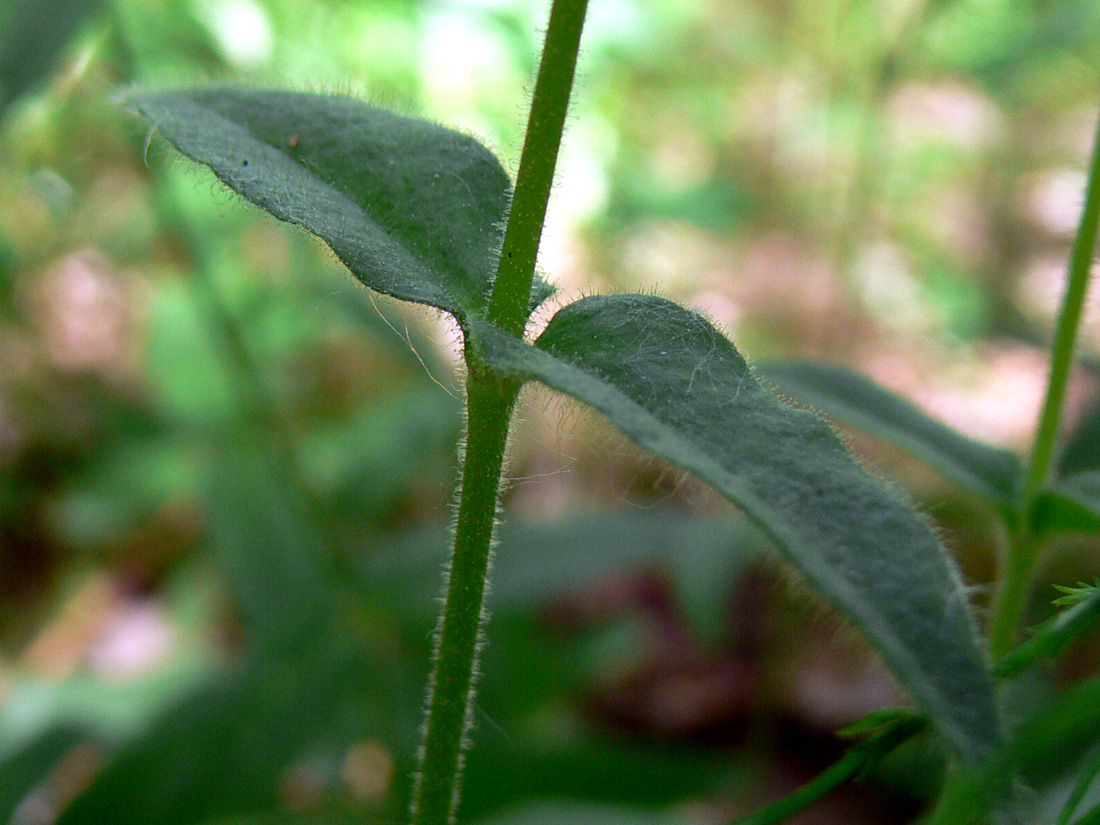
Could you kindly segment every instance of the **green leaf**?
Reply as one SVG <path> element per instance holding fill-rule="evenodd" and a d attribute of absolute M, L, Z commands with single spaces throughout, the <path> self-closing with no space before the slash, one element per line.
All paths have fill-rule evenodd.
<path fill-rule="evenodd" d="M 1006 743 L 995 750 L 973 770 L 956 775 L 956 781 L 947 786 L 933 816 L 927 819 L 930 825 L 950 825 L 954 823 L 971 822 L 998 803 L 1007 809 L 1005 788 L 1012 781 L 1022 779 L 1030 791 L 1016 801 L 1014 818 L 994 820 L 1020 823 L 1051 822 L 1034 809 L 1035 798 L 1050 781 L 1064 776 L 1095 752 L 1095 745 L 1100 739 L 1100 679 L 1094 677 L 1071 687 L 1051 702 L 1041 707 L 1020 724 Z M 1058 798 L 1064 800 L 1066 791 L 1063 786 Z"/>
<path fill-rule="evenodd" d="M 229 575 L 246 631 L 252 643 L 281 647 L 297 645 L 325 630 L 331 615 L 334 586 L 325 568 L 327 546 L 313 515 L 284 480 L 287 472 L 255 445 L 242 444 L 223 455 L 215 469 L 209 496 L 210 505 L 209 544 L 219 563 Z"/>
<path fill-rule="evenodd" d="M 1053 601 L 1054 605 L 1067 607 L 1080 604 L 1087 600 L 1096 600 L 1100 605 L 1100 578 L 1096 578 L 1091 585 L 1081 582 L 1076 586 L 1070 586 L 1054 585 L 1055 589 L 1064 594 Z"/>
<path fill-rule="evenodd" d="M 0 114 L 12 102 L 53 69 L 58 56 L 68 43 L 82 22 L 94 12 L 103 0 L 17 0 L 4 12 L 0 12 Z"/>
<path fill-rule="evenodd" d="M 649 562 L 669 562 L 674 570 L 701 555 L 728 557 L 730 581 L 757 556 L 758 535 L 740 520 L 699 520 L 668 512 L 627 510 L 620 513 L 576 516 L 550 524 L 534 524 L 510 518 L 497 529 L 492 584 L 488 603 L 493 615 L 528 610 L 543 604 L 546 599 L 582 585 L 609 571 Z M 424 583 L 437 581 L 448 554 L 451 528 L 436 526 L 411 531 L 390 541 L 386 551 L 363 558 L 363 583 L 370 600 L 381 599 L 399 606 L 402 618 L 430 623 L 438 612 L 437 590 Z"/>
<path fill-rule="evenodd" d="M 400 710 L 415 715 L 413 708 L 403 708 L 396 689 L 386 684 L 393 672 L 394 656 L 380 647 L 360 648 L 318 637 L 314 649 L 302 648 L 286 659 L 254 660 L 228 673 L 222 682 L 197 690 L 150 725 L 147 731 L 126 745 L 61 816 L 57 825 L 182 825 L 272 808 L 280 804 L 280 782 L 290 767 L 303 762 L 338 766 L 351 744 L 369 737 L 392 743 L 387 734 Z"/>
<path fill-rule="evenodd" d="M 1061 452 L 1058 462 L 1058 475 L 1063 477 L 1089 471 L 1100 469 L 1100 405 L 1096 405 L 1077 426 Z"/>
<path fill-rule="evenodd" d="M 358 279 L 376 291 L 449 311 L 462 322 L 467 316 L 484 314 L 511 196 L 509 178 L 493 154 L 472 138 L 425 121 L 400 116 L 345 96 L 319 95 L 218 86 L 173 92 L 137 90 L 122 94 L 121 103 L 144 117 L 183 154 L 209 167 L 219 179 L 237 193 L 281 219 L 305 228 L 325 241 Z M 539 280 L 533 289 L 533 304 L 549 295 L 549 287 Z"/>
<path fill-rule="evenodd" d="M 564 823 L 583 823 L 587 825 L 679 825 L 683 820 L 665 815 L 623 807 L 579 802 L 529 802 L 513 810 L 479 821 L 479 825 L 560 825 Z"/>
<path fill-rule="evenodd" d="M 342 811 L 338 813 L 319 812 L 315 811 L 301 812 L 282 810 L 275 810 L 227 818 L 221 817 L 206 821 L 202 825 L 394 825 L 390 820 L 377 820 L 363 815 L 361 811 Z"/>
<path fill-rule="evenodd" d="M 25 796 L 47 777 L 64 755 L 83 740 L 83 733 L 74 727 L 58 726 L 44 731 L 24 746 L 6 754 L 0 759 L 0 822 L 14 822 L 13 815 Z"/>
<path fill-rule="evenodd" d="M 1076 474 L 1060 480 L 1037 497 L 1031 514 L 1032 530 L 1035 534 L 1050 537 L 1068 534 L 1089 534 L 1100 533 L 1100 471 L 1093 470 Z"/>
<path fill-rule="evenodd" d="M 911 453 L 943 474 L 964 489 L 1005 508 L 1013 506 L 1023 475 L 1022 465 L 1014 453 L 967 437 L 928 415 L 908 401 L 880 386 L 868 378 L 842 367 L 793 361 L 772 361 L 758 366 L 758 373 L 781 392 L 826 414 L 859 427 Z"/>
<path fill-rule="evenodd" d="M 1100 585 L 1082 585 L 1076 588 L 1056 586 L 1057 590 L 1067 595 L 1054 600 L 1053 604 L 1066 608 L 1057 615 L 1036 628 L 1030 638 L 997 662 L 995 666 L 995 674 L 1002 678 L 1012 676 L 1029 667 L 1043 658 L 1057 656 L 1072 642 L 1100 622 Z"/>
<path fill-rule="evenodd" d="M 730 342 L 702 318 L 666 300 L 644 294 L 585 298 L 560 310 L 533 347 L 482 322 L 472 328 L 485 359 L 502 373 L 541 381 L 598 409 L 639 445 L 690 470 L 738 504 L 812 584 L 861 628 L 948 742 L 966 760 L 977 760 L 999 741 L 1000 726 L 992 682 L 957 571 L 928 523 L 892 488 L 871 477 L 854 460 L 824 419 L 780 402 L 752 372 Z"/>

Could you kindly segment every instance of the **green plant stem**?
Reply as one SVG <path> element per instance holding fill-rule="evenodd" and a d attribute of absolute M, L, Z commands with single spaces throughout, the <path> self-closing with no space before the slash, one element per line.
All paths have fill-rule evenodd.
<path fill-rule="evenodd" d="M 541 59 L 510 213 L 488 313 L 488 320 L 518 337 L 522 336 L 529 316 L 530 296 L 539 246 L 574 77 L 587 0 L 554 0 Z"/>
<path fill-rule="evenodd" d="M 478 365 L 476 357 L 468 348 L 467 404 L 468 413 L 462 486 L 444 610 L 437 635 L 427 719 L 414 792 L 411 822 L 415 825 L 444 825 L 453 821 L 459 795 L 463 753 L 470 724 L 478 655 L 485 615 L 484 602 L 498 492 L 512 408 L 518 392 L 518 385 L 501 381 Z"/>
<path fill-rule="evenodd" d="M 913 717 L 889 726 L 865 741 L 853 747 L 839 760 L 802 787 L 746 817 L 736 819 L 729 825 L 775 825 L 799 813 L 850 779 L 860 776 L 895 749 L 927 728 L 927 721 L 920 717 Z"/>
<path fill-rule="evenodd" d="M 1025 522 L 1013 527 L 1003 552 L 1003 564 L 993 602 L 992 617 L 989 630 L 990 650 L 995 661 L 1006 656 L 1012 649 L 1024 614 L 1031 585 L 1031 577 L 1041 551 L 1041 545 L 1038 539 L 1032 535 Z"/>
<path fill-rule="evenodd" d="M 1084 206 L 1070 261 L 1068 283 L 1061 308 L 1054 341 L 1048 385 L 1019 504 L 1017 524 L 1013 526 L 1013 539 L 1008 546 L 994 606 L 990 643 L 995 658 L 1005 655 L 1011 647 L 1025 610 L 1030 581 L 1042 549 L 1030 532 L 1030 515 L 1036 499 L 1048 482 L 1056 453 L 1061 415 L 1073 363 L 1077 337 L 1084 306 L 1100 221 L 1100 122 L 1098 124 L 1086 189 Z"/>
<path fill-rule="evenodd" d="M 1084 206 L 1070 261 L 1069 279 L 1060 314 L 1053 349 L 1049 380 L 1043 409 L 1034 443 L 1024 489 L 1024 501 L 1029 504 L 1047 483 L 1055 454 L 1060 420 L 1070 373 L 1074 360 L 1077 336 L 1086 296 L 1100 221 L 1100 121 L 1098 126 L 1089 173 Z"/>
<path fill-rule="evenodd" d="M 1094 627 L 1100 620 L 1100 591 L 1065 610 L 1036 629 L 1032 637 L 995 663 L 993 674 L 999 678 L 1010 678 L 1024 671 L 1043 659 L 1059 655 L 1069 644 Z"/>
<path fill-rule="evenodd" d="M 460 499 L 445 602 L 437 636 L 427 715 L 411 809 L 411 825 L 444 825 L 454 822 L 477 672 L 477 660 L 485 619 L 484 603 L 500 480 L 512 411 L 520 383 L 502 380 L 479 357 L 475 343 L 468 338 L 465 347 L 467 374 L 467 429 Z M 587 0 L 553 0 L 516 186 L 489 308 L 488 319 L 518 337 L 523 334 L 530 311 L 530 297 L 537 255 L 575 70 Z"/>

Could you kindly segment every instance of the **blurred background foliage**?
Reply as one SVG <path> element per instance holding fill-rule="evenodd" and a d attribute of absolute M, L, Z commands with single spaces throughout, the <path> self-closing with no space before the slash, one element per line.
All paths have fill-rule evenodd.
<path fill-rule="evenodd" d="M 512 170 L 518 162 L 528 88 L 548 3 L 518 0 L 8 0 L 0 10 L 0 820 L 17 824 L 400 821 L 420 720 L 461 420 L 451 329 L 438 318 L 367 294 L 314 242 L 235 200 L 111 104 L 111 93 L 125 83 L 173 85 L 225 80 L 346 94 L 457 126 L 485 140 Z M 592 0 L 581 71 L 541 263 L 565 300 L 586 291 L 658 289 L 711 315 L 750 357 L 800 355 L 853 365 L 973 436 L 1023 450 L 1032 429 L 1044 383 L 1044 355 L 1080 204 L 1100 79 L 1100 5 L 1081 0 Z M 630 448 L 600 420 L 532 390 L 518 431 L 492 599 L 494 610 L 463 813 L 471 822 L 718 823 L 794 787 L 840 752 L 833 729 L 902 699 L 886 673 L 853 635 L 772 564 L 760 539 L 705 488 Z M 938 521 L 980 599 L 996 556 L 991 516 L 904 457 L 852 432 L 851 443 L 875 471 L 896 475 Z M 800 822 L 907 822 L 934 789 L 939 756 L 920 742 Z M 1059 554 L 1047 577 L 1070 582 L 1096 571 L 1094 546 Z M 1089 356 L 1075 386 L 1072 416 L 1085 417 L 1097 390 Z M 1054 674 L 1065 681 L 1095 670 L 1094 638 Z M 1100 346 L 1095 303 L 1084 331 L 1087 355 Z"/>

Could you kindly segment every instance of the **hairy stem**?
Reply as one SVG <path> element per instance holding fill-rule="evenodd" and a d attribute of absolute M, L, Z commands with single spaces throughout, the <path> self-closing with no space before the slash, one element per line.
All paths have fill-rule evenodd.
<path fill-rule="evenodd" d="M 427 716 L 411 810 L 411 825 L 447 825 L 454 822 L 460 794 L 463 754 L 470 726 L 478 656 L 486 616 L 484 604 L 500 480 L 511 415 L 520 385 L 495 374 L 478 356 L 476 343 L 467 338 L 465 353 L 467 368 L 467 428 L 461 492 L 445 603 L 437 637 Z M 530 296 L 538 250 L 573 80 L 587 0 L 554 0 L 537 78 L 517 182 L 489 308 L 489 320 L 518 337 L 523 334 L 530 311 Z"/>
<path fill-rule="evenodd" d="M 554 0 L 539 68 L 515 190 L 488 315 L 490 321 L 516 336 L 522 336 L 529 313 L 531 287 L 573 80 L 587 4 L 587 0 Z"/>
<path fill-rule="evenodd" d="M 1030 512 L 1036 499 L 1048 482 L 1056 453 L 1061 415 L 1074 358 L 1077 335 L 1083 311 L 1100 223 L 1100 123 L 1098 128 L 1090 166 L 1084 206 L 1069 265 L 1069 277 L 1056 330 L 1047 390 L 1020 501 L 1020 524 L 1014 528 L 1014 540 L 1009 546 L 995 604 L 991 636 L 991 645 L 994 656 L 1003 656 L 1010 649 L 1025 609 L 1029 583 L 1040 553 L 1029 529 Z"/>
<path fill-rule="evenodd" d="M 459 798 L 463 753 L 470 724 L 479 650 L 485 616 L 484 603 L 499 485 L 511 413 L 518 390 L 516 384 L 505 384 L 479 366 L 468 350 L 467 427 L 461 494 L 444 609 L 437 635 L 428 711 L 413 802 L 411 821 L 415 825 L 442 825 L 453 822 Z"/>

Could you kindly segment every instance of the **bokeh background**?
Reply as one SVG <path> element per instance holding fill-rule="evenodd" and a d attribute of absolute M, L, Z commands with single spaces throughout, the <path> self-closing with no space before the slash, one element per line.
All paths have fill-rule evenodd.
<path fill-rule="evenodd" d="M 0 10 L 0 820 L 14 825 L 294 821 L 295 815 L 389 823 L 401 820 L 419 728 L 461 424 L 454 331 L 440 318 L 367 293 L 315 241 L 242 204 L 111 101 L 129 83 L 171 86 L 224 81 L 346 94 L 462 129 L 486 142 L 514 173 L 547 3 L 542 0 L 9 0 Z M 1026 452 L 1045 384 L 1045 357 L 1081 201 L 1100 97 L 1100 4 L 1082 0 L 592 0 L 580 72 L 540 262 L 563 302 L 587 292 L 657 290 L 710 315 L 751 360 L 791 355 L 853 366 L 974 437 Z M 801 784 L 843 751 L 835 729 L 905 699 L 852 631 L 791 577 L 731 507 L 675 469 L 640 454 L 598 417 L 537 388 L 528 393 L 515 436 L 463 821 L 494 823 L 721 823 Z M 874 472 L 895 477 L 936 521 L 962 565 L 980 610 L 997 555 L 993 516 L 900 453 L 850 431 L 847 439 Z M 941 755 L 921 741 L 796 822 L 911 822 L 936 786 Z M 1071 395 L 1070 421 L 1093 403 L 1100 306 L 1091 302 L 1083 331 L 1085 358 Z M 1093 574 L 1096 550 L 1083 544 L 1061 552 L 1046 577 L 1067 583 Z M 1095 667 L 1092 639 L 1057 674 L 1068 680 Z"/>

